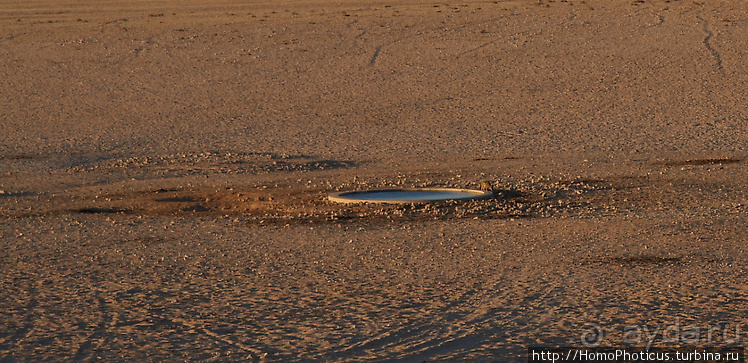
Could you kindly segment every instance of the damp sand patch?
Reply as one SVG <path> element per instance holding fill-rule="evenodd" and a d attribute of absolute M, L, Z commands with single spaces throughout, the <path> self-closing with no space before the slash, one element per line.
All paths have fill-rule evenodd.
<path fill-rule="evenodd" d="M 135 191 L 108 193 L 84 193 L 73 195 L 42 195 L 14 198 L 13 203 L 0 203 L 0 217 L 18 217 L 60 214 L 79 214 L 91 217 L 116 215 L 127 216 L 154 215 L 180 217 L 231 217 L 257 225 L 282 225 L 316 223 L 386 223 L 402 221 L 415 221 L 469 219 L 485 220 L 523 218 L 544 218 L 558 216 L 581 216 L 596 217 L 624 213 L 645 208 L 659 200 L 668 200 L 676 194 L 681 197 L 690 189 L 676 188 L 666 181 L 654 182 L 645 178 L 626 177 L 606 179 L 580 179 L 569 181 L 539 181 L 505 184 L 489 192 L 475 189 L 452 188 L 448 185 L 425 185 L 419 188 L 386 189 L 396 187 L 388 182 L 371 186 L 373 192 L 372 203 L 362 202 L 360 192 L 335 192 L 335 188 L 291 183 L 272 187 L 262 185 L 223 187 L 157 188 Z M 331 194 L 355 197 L 344 203 L 339 203 L 329 199 Z M 361 190 L 370 185 L 363 184 L 344 184 L 346 189 Z M 396 203 L 388 203 L 393 196 L 400 197 Z M 403 189 L 409 191 L 401 195 Z"/>
<path fill-rule="evenodd" d="M 328 199 L 332 191 L 328 188 L 309 188 L 298 186 L 284 186 L 272 188 L 261 186 L 239 186 L 220 189 L 212 188 L 168 189 L 160 188 L 148 190 L 72 197 L 61 195 L 33 198 L 27 198 L 28 203 L 13 204 L 13 209 L 0 209 L 0 216 L 15 217 L 58 214 L 84 214 L 90 216 L 113 216 L 152 215 L 182 217 L 227 217 L 238 218 L 251 224 L 264 225 L 282 225 L 313 223 L 386 223 L 404 221 L 448 220 L 457 219 L 504 219 L 538 217 L 547 217 L 561 209 L 574 208 L 580 204 L 569 197 L 580 195 L 576 193 L 559 192 L 556 188 L 580 190 L 578 185 L 536 185 L 529 187 L 513 187 L 509 186 L 489 192 L 455 188 L 427 188 L 439 193 L 418 194 L 421 198 L 418 202 L 380 203 L 337 203 Z M 429 201 L 436 196 L 443 199 L 438 202 Z M 390 191 L 379 196 L 390 198 Z M 466 196 L 466 200 L 453 198 Z"/>

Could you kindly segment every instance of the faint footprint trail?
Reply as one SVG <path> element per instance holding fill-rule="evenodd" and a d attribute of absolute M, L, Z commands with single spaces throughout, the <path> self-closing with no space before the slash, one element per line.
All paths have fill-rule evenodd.
<path fill-rule="evenodd" d="M 720 73 L 724 74 L 724 70 L 722 61 L 721 56 L 717 50 L 711 45 L 711 41 L 715 34 L 710 30 L 709 24 L 702 16 L 698 15 L 696 16 L 703 24 L 703 29 L 706 34 L 705 38 L 703 40 L 704 45 L 714 58 L 716 62 L 716 65 Z"/>

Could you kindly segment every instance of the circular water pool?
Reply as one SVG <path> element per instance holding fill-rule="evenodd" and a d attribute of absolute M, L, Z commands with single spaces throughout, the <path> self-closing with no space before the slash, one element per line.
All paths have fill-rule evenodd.
<path fill-rule="evenodd" d="M 493 196 L 493 192 L 487 191 L 464 189 L 442 188 L 428 188 L 426 189 L 388 189 L 357 191 L 342 192 L 331 194 L 328 198 L 332 201 L 342 203 L 359 203 L 363 202 L 376 203 L 419 203 L 434 202 L 454 200 L 466 200 L 488 198 Z"/>

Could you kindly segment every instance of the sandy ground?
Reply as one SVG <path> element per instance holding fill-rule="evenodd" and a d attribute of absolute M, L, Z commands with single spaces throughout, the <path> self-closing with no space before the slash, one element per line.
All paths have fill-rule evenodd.
<path fill-rule="evenodd" d="M 458 3 L 419 1 L 306 1 L 256 2 L 142 1 L 138 2 L 4 1 L 0 5 L 0 352 L 0 361 L 81 360 L 297 360 L 344 361 L 377 360 L 522 360 L 528 345 L 577 345 L 599 326 L 601 345 L 646 345 L 623 334 L 631 327 L 695 326 L 701 329 L 700 345 L 744 344 L 748 336 L 747 234 L 748 216 L 748 5 L 743 1 L 462 1 Z M 476 187 L 484 179 L 497 185 L 497 199 L 464 203 L 394 206 L 336 205 L 325 201 L 326 194 L 339 190 L 394 186 Z M 658 333 L 654 346 L 685 345 L 680 340 Z M 707 337 L 705 330 L 716 327 L 720 333 Z"/>

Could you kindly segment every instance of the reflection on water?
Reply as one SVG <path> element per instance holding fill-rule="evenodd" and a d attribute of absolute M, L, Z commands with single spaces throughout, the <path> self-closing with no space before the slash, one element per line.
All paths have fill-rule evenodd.
<path fill-rule="evenodd" d="M 430 201 L 460 199 L 470 199 L 484 196 L 484 193 L 476 191 L 444 190 L 375 190 L 371 191 L 364 191 L 343 193 L 338 196 L 340 198 L 364 201 L 401 201 L 405 202 L 420 201 Z"/>

